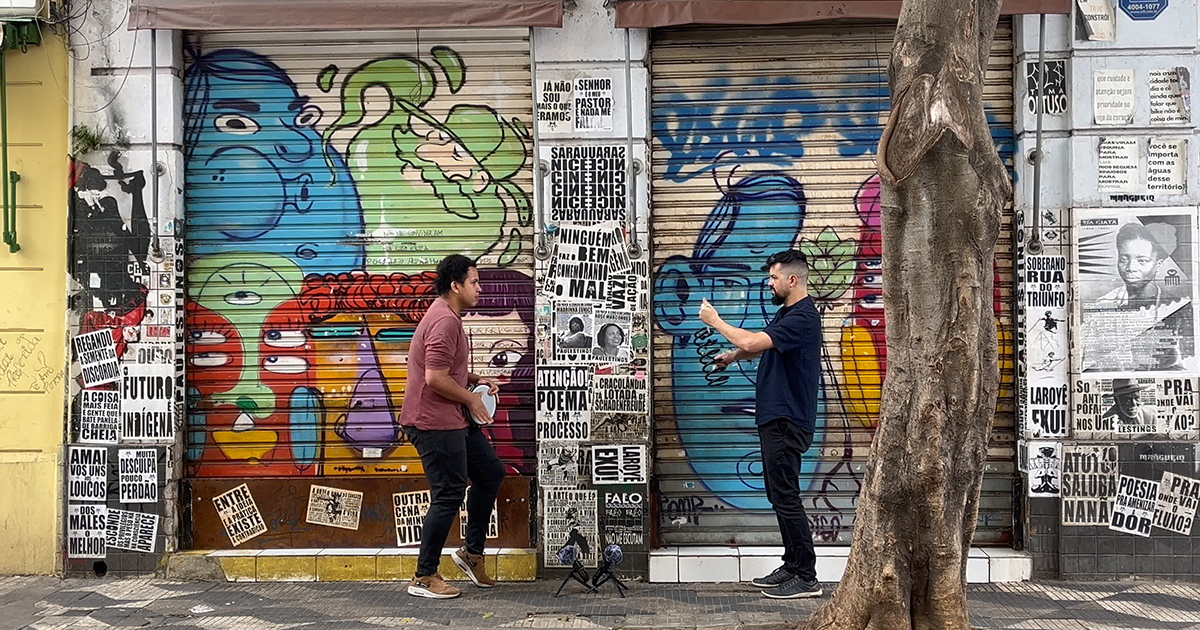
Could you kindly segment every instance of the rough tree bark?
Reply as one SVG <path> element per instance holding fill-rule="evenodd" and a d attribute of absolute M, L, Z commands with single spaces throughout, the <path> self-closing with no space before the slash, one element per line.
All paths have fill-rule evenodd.
<path fill-rule="evenodd" d="M 990 135 L 983 107 L 984 75 L 1002 0 L 904 0 L 889 66 L 892 110 L 878 149 L 878 169 L 882 179 L 883 281 L 887 331 L 888 365 L 879 421 L 861 491 L 849 565 L 835 596 L 803 626 L 808 629 L 952 630 L 969 628 L 965 588 L 966 562 L 977 519 L 979 494 L 998 388 L 997 339 L 993 307 L 993 256 L 1003 206 L 1010 197 L 1011 185 Z"/>

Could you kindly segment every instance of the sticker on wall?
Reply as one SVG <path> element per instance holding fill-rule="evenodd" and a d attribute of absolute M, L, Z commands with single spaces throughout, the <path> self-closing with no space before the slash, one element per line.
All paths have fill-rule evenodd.
<path fill-rule="evenodd" d="M 1029 481 L 1027 485 L 1029 497 L 1057 497 L 1061 495 L 1062 459 L 1062 444 L 1058 442 L 1032 441 L 1027 443 L 1027 451 L 1028 461 L 1027 468 Z"/>
<path fill-rule="evenodd" d="M 1111 0 L 1076 0 L 1079 15 L 1082 16 L 1087 33 L 1088 41 L 1115 41 L 1115 13 Z"/>
<path fill-rule="evenodd" d="M 578 479 L 580 447 L 578 442 L 548 440 L 538 442 L 538 483 L 543 486 L 550 486 L 573 487 L 578 485 Z"/>
<path fill-rule="evenodd" d="M 116 445 L 120 438 L 121 416 L 121 392 L 106 390 L 85 390 L 81 392 L 79 423 L 79 442 L 84 443 Z"/>
<path fill-rule="evenodd" d="M 1128 125 L 1132 123 L 1134 114 L 1134 73 L 1132 69 L 1095 69 L 1093 73 L 1093 100 L 1094 120 L 1097 125 Z"/>
<path fill-rule="evenodd" d="M 595 339 L 594 304 L 586 302 L 555 301 L 554 308 L 553 336 L 554 340 L 554 361 L 562 363 L 586 363 L 592 361 L 592 349 Z"/>
<path fill-rule="evenodd" d="M 1117 489 L 1118 451 L 1116 445 L 1090 445 L 1068 444 L 1063 447 L 1061 503 L 1061 523 L 1065 526 L 1108 526 L 1110 519 L 1111 503 Z"/>
<path fill-rule="evenodd" d="M 1117 492 L 1112 508 L 1108 529 L 1142 537 L 1150 537 L 1159 482 L 1121 475 Z"/>
<path fill-rule="evenodd" d="M 104 447 L 93 447 L 70 445 L 68 449 L 68 501 L 105 501 L 107 496 L 107 461 L 108 449 Z"/>
<path fill-rule="evenodd" d="M 1172 125 L 1185 126 L 1190 124 L 1190 69 L 1181 67 L 1151 69 L 1148 74 L 1149 90 L 1150 124 L 1155 125 Z"/>
<path fill-rule="evenodd" d="M 542 81 L 537 92 L 537 102 L 536 107 L 538 131 L 543 134 L 569 132 L 574 130 L 573 117 L 574 109 L 572 84 L 571 80 L 547 80 Z"/>
<path fill-rule="evenodd" d="M 597 491 L 562 488 L 544 487 L 543 518 L 542 530 L 545 565 L 549 567 L 558 567 L 557 552 L 565 546 L 572 544 L 577 546 L 583 565 L 591 567 L 596 566 L 597 550 L 599 545 L 597 523 Z"/>
<path fill-rule="evenodd" d="M 592 408 L 593 414 L 614 412 L 643 414 L 648 412 L 648 404 L 647 383 L 645 377 L 639 378 L 634 374 L 622 375 L 597 375 L 594 382 Z"/>
<path fill-rule="evenodd" d="M 595 309 L 594 314 L 594 323 L 595 337 L 590 359 L 599 362 L 608 363 L 629 362 L 632 357 L 631 343 L 633 314 L 629 312 Z"/>
<path fill-rule="evenodd" d="M 599 78 L 578 78 L 574 80 L 575 128 L 577 132 L 584 132 L 613 131 L 613 109 L 614 105 L 612 79 L 605 77 Z"/>
<path fill-rule="evenodd" d="M 242 484 L 213 498 L 213 503 L 233 546 L 236 547 L 266 532 L 267 528 L 247 484 Z"/>
<path fill-rule="evenodd" d="M 460 537 L 465 541 L 467 537 L 467 527 L 469 523 L 468 507 L 471 489 L 469 486 L 459 510 Z M 489 516 L 486 539 L 495 539 L 499 537 L 498 518 L 498 503 L 494 502 Z"/>
<path fill-rule="evenodd" d="M 363 494 L 361 492 L 317 485 L 313 484 L 310 489 L 306 518 L 307 523 L 352 530 L 358 530 Z"/>
<path fill-rule="evenodd" d="M 1164 10 L 1168 7 L 1168 0 L 1118 0 L 1118 5 L 1123 13 L 1127 15 L 1131 20 L 1138 21 L 1148 21 L 1153 20 L 1160 16 Z"/>
<path fill-rule="evenodd" d="M 129 363 L 122 365 L 122 440 L 173 443 L 175 436 L 175 421 L 173 409 L 175 397 L 175 367 L 173 363 Z"/>
<path fill-rule="evenodd" d="M 393 494 L 393 512 L 396 531 L 397 545 L 401 547 L 419 545 L 421 541 L 424 518 L 431 503 L 431 490 L 420 490 Z"/>
<path fill-rule="evenodd" d="M 604 146 L 554 146 L 550 148 L 549 197 L 549 223 L 563 227 L 567 225 L 591 226 L 603 223 L 625 224 L 627 220 L 627 208 L 628 192 L 626 179 L 628 174 L 627 151 L 624 145 Z"/>
<path fill-rule="evenodd" d="M 552 271 L 547 277 L 548 286 L 547 291 L 554 299 L 571 300 L 606 301 L 607 281 L 614 240 L 612 227 L 599 226 L 595 227 L 559 226 L 551 262 Z"/>
<path fill-rule="evenodd" d="M 110 508 L 107 512 L 106 531 L 106 547 L 112 549 L 119 549 L 147 553 L 154 553 L 159 522 L 159 515 Z"/>
<path fill-rule="evenodd" d="M 645 486 L 633 486 L 626 488 L 606 488 L 601 495 L 603 502 L 601 508 L 603 545 L 617 544 L 623 547 L 645 546 L 643 521 L 645 514 L 645 502 L 646 490 Z"/>
<path fill-rule="evenodd" d="M 1049 115 L 1060 115 L 1066 113 L 1068 106 L 1066 71 L 1065 60 L 1045 61 L 1046 76 L 1044 80 L 1040 80 L 1039 63 L 1035 62 L 1026 62 L 1026 110 L 1029 115 L 1036 115 L 1039 104 L 1043 113 Z"/>
<path fill-rule="evenodd" d="M 1150 138 L 1147 147 L 1147 163 L 1146 192 L 1174 195 L 1182 195 L 1187 193 L 1187 139 L 1177 138 Z"/>
<path fill-rule="evenodd" d="M 591 436 L 591 415 L 589 393 L 592 377 L 592 368 L 588 366 L 542 366 L 536 372 L 537 389 L 536 394 L 536 437 L 539 442 L 546 440 L 587 441 Z"/>
<path fill-rule="evenodd" d="M 1154 508 L 1153 523 L 1155 527 L 1187 536 L 1191 535 L 1200 498 L 1200 481 L 1170 472 L 1164 472 L 1158 485 Z"/>
<path fill-rule="evenodd" d="M 124 503 L 157 503 L 158 495 L 157 450 L 152 448 L 147 449 L 122 449 L 118 450 L 119 492 L 119 502 Z"/>
<path fill-rule="evenodd" d="M 68 558 L 106 558 L 106 551 L 107 507 L 99 504 L 68 504 L 68 526 L 67 530 L 68 544 Z"/>
<path fill-rule="evenodd" d="M 645 445 L 594 445 L 591 450 L 592 458 L 592 480 L 594 485 L 615 484 L 639 484 L 647 482 L 647 466 Z"/>
<path fill-rule="evenodd" d="M 84 387 L 89 388 L 118 381 L 121 377 L 116 349 L 111 330 L 107 328 L 73 337 L 73 345 L 81 366 L 81 371 Z"/>
<path fill-rule="evenodd" d="M 1141 192 L 1140 170 L 1140 140 L 1135 137 L 1100 137 L 1098 141 L 1097 190 L 1103 192 L 1136 193 Z"/>

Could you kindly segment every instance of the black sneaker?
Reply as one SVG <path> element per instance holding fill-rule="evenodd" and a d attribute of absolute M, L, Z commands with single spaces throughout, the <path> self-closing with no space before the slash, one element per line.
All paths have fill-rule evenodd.
<path fill-rule="evenodd" d="M 763 595 L 769 598 L 778 599 L 813 598 L 822 596 L 823 592 L 818 581 L 807 581 L 799 576 L 793 576 L 792 578 L 780 585 L 762 591 Z"/>
<path fill-rule="evenodd" d="M 752 580 L 751 584 L 756 587 L 763 588 L 772 588 L 780 585 L 786 582 L 792 578 L 793 574 L 784 567 L 781 566 L 765 577 L 756 578 Z"/>

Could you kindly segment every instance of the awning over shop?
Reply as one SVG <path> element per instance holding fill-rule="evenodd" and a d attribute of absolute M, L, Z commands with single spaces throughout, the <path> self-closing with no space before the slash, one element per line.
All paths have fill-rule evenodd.
<path fill-rule="evenodd" d="M 560 27 L 562 22 L 562 0 L 131 0 L 129 29 L 172 29 L 198 31 L 370 30 L 400 28 L 475 27 Z"/>
<path fill-rule="evenodd" d="M 872 19 L 897 19 L 900 11 L 902 0 L 620 0 L 617 4 L 617 26 L 621 28 L 650 28 L 685 25 L 775 25 L 845 18 Z M 1070 0 L 1005 0 L 1002 11 L 1005 15 L 1028 14 L 1065 14 L 1070 12 Z"/>

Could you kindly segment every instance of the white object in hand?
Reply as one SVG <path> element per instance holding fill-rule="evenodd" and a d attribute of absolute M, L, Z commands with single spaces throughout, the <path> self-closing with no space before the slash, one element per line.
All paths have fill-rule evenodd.
<path fill-rule="evenodd" d="M 472 394 L 480 395 L 483 401 L 485 407 L 489 415 L 494 417 L 497 407 L 497 397 L 490 393 L 490 386 L 485 384 L 478 384 L 471 389 Z M 476 418 L 474 414 L 468 411 L 472 421 L 476 424 L 481 425 L 485 424 L 481 419 Z"/>

